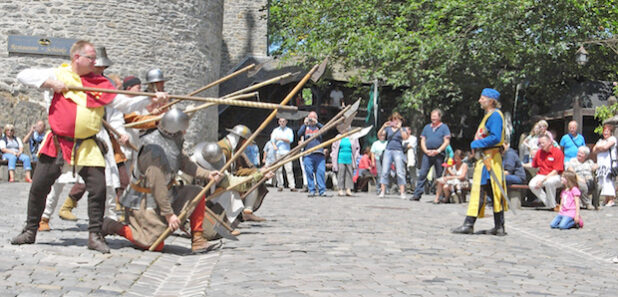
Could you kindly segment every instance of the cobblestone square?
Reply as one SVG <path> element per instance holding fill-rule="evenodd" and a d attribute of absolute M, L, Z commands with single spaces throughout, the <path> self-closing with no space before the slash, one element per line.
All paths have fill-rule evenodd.
<path fill-rule="evenodd" d="M 448 230 L 462 223 L 467 207 L 463 204 L 432 205 L 428 196 L 417 202 L 402 200 L 395 196 L 380 199 L 373 195 L 358 193 L 353 197 L 307 198 L 306 193 L 270 192 L 258 214 L 269 220 L 263 223 L 244 223 L 240 225 L 241 234 L 237 242 L 224 240 L 222 248 L 202 255 L 189 255 L 190 239 L 175 235 L 168 238 L 163 254 L 138 250 L 121 237 L 107 237 L 112 253 L 103 255 L 86 248 L 87 220 L 85 203 L 81 203 L 76 210 L 79 220 L 75 222 L 61 221 L 55 213 L 51 221 L 52 232 L 39 232 L 35 245 L 12 246 L 8 241 L 23 228 L 29 183 L 2 183 L 0 232 L 0 296 L 343 296 L 615 296 L 618 285 L 618 265 L 610 261 L 616 254 L 617 236 L 613 229 L 618 221 L 618 208 L 604 208 L 599 211 L 583 210 L 582 215 L 586 223 L 584 229 L 561 231 L 548 228 L 555 212 L 527 208 L 506 214 L 507 237 L 453 235 Z M 475 228 L 480 229 L 491 228 L 494 221 L 490 217 L 478 220 Z"/>

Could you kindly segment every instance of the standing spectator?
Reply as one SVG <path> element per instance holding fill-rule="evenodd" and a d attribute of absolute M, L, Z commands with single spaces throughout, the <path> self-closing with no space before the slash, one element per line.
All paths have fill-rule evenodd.
<path fill-rule="evenodd" d="M 503 157 L 503 164 L 505 179 L 507 185 L 516 184 L 524 184 L 526 180 L 526 175 L 522 163 L 519 158 L 517 153 L 511 148 L 508 142 L 503 143 L 504 149 L 502 153 Z"/>
<path fill-rule="evenodd" d="M 532 161 L 532 167 L 539 168 L 537 175 L 530 180 L 529 185 L 530 189 L 547 207 L 552 208 L 556 211 L 559 211 L 559 206 L 556 206 L 555 196 L 557 187 L 560 187 L 561 183 L 560 175 L 564 169 L 563 152 L 558 148 L 554 147 L 552 141 L 548 135 L 544 134 L 539 137 L 540 147 Z"/>
<path fill-rule="evenodd" d="M 598 141 L 593 148 L 593 152 L 597 154 L 597 163 L 598 167 L 597 174 L 597 178 L 601 191 L 600 195 L 606 198 L 604 200 L 605 206 L 609 207 L 614 206 L 615 195 L 614 180 L 615 177 L 611 175 L 612 168 L 616 168 L 616 162 L 617 154 L 616 145 L 617 141 L 613 134 L 615 127 L 610 124 L 604 124 L 603 129 L 603 138 Z"/>
<path fill-rule="evenodd" d="M 406 150 L 407 163 L 408 173 L 410 181 L 409 185 L 413 186 L 416 184 L 417 178 L 416 161 L 417 145 L 418 145 L 417 141 L 417 137 L 412 134 L 409 126 L 405 128 L 409 135 L 407 139 L 403 141 L 403 145 Z"/>
<path fill-rule="evenodd" d="M 32 161 L 36 162 L 38 159 L 37 155 L 38 151 L 40 145 L 44 139 L 45 133 L 45 127 L 46 129 L 45 123 L 40 119 L 35 125 L 33 125 L 27 135 L 23 138 L 22 142 L 24 143 L 28 142 L 30 151 L 31 159 Z"/>
<path fill-rule="evenodd" d="M 304 163 L 309 193 L 308 197 L 312 197 L 316 196 L 316 189 L 315 185 L 317 182 L 317 188 L 319 196 L 327 196 L 325 192 L 326 188 L 325 184 L 326 170 L 325 155 L 324 150 L 318 150 L 304 157 L 303 163 Z M 317 113 L 312 111 L 304 120 L 304 125 L 301 126 L 296 134 L 306 142 L 311 136 L 319 131 L 323 125 L 319 123 Z M 322 142 L 322 137 L 320 136 L 306 145 L 305 149 L 307 150 L 318 145 Z M 314 183 L 314 173 L 315 175 L 315 183 Z"/>
<path fill-rule="evenodd" d="M 339 107 L 342 105 L 342 100 L 344 97 L 343 92 L 338 88 L 340 87 L 334 87 L 336 88 L 332 89 L 329 96 L 330 96 L 331 102 L 330 102 L 332 106 Z"/>
<path fill-rule="evenodd" d="M 596 190 L 596 185 L 594 180 L 593 173 L 597 168 L 598 166 L 591 160 L 588 157 L 590 153 L 590 149 L 586 146 L 581 146 L 583 147 L 579 147 L 578 152 L 576 157 L 571 159 L 565 166 L 567 170 L 575 172 L 577 176 L 578 182 L 578 187 L 582 194 L 581 198 L 582 206 L 587 209 L 590 202 L 589 194 Z M 596 208 L 599 205 L 595 205 Z"/>
<path fill-rule="evenodd" d="M 262 163 L 263 163 L 265 167 L 268 167 L 276 162 L 276 146 L 274 142 L 270 140 L 264 145 L 263 152 L 263 158 Z M 269 183 L 273 186 L 275 186 L 275 179 L 271 178 Z"/>
<path fill-rule="evenodd" d="M 426 125 L 423 130 L 421 136 L 421 147 L 423 154 L 419 176 L 412 200 L 419 201 L 423 192 L 425 184 L 427 180 L 427 175 L 431 167 L 434 166 L 434 176 L 438 177 L 442 175 L 442 166 L 441 166 L 445 159 L 444 151 L 450 143 L 451 134 L 448 125 L 441 123 L 442 111 L 438 109 L 434 109 L 431 113 L 431 123 Z"/>
<path fill-rule="evenodd" d="M 259 149 L 257 145 L 253 142 L 245 149 L 245 153 L 249 159 L 252 164 L 256 167 L 260 167 L 259 154 Z"/>
<path fill-rule="evenodd" d="M 9 182 L 14 182 L 16 165 L 17 160 L 20 160 L 22 162 L 25 173 L 25 181 L 30 183 L 32 182 L 30 173 L 32 169 L 31 165 L 30 158 L 27 154 L 23 154 L 23 144 L 21 140 L 15 136 L 15 130 L 13 124 L 7 124 L 4 129 L 4 136 L 0 140 L 0 149 L 2 153 L 2 160 L 8 160 Z"/>
<path fill-rule="evenodd" d="M 585 146 L 585 142 L 584 138 L 581 134 L 577 133 L 578 125 L 576 121 L 571 121 L 568 125 L 568 134 L 565 134 L 561 139 L 559 144 L 562 148 L 564 153 L 565 159 L 565 164 L 569 162 L 573 158 L 577 156 L 579 146 L 580 147 Z"/>
<path fill-rule="evenodd" d="M 351 190 L 353 187 L 353 172 L 356 167 L 356 161 L 359 156 L 360 150 L 360 146 L 357 138 L 345 137 L 332 144 L 331 156 L 333 167 L 333 171 L 337 171 L 338 189 L 338 196 L 352 196 Z M 339 133 L 344 133 L 348 131 L 350 127 L 342 128 L 338 126 Z"/>
<path fill-rule="evenodd" d="M 377 179 L 376 183 L 378 194 L 382 190 L 380 185 L 382 170 L 382 159 L 383 153 L 386 148 L 387 143 L 386 136 L 384 132 L 378 134 L 378 140 L 372 143 L 371 149 L 371 158 L 372 166 L 375 166 L 377 170 Z"/>
<path fill-rule="evenodd" d="M 274 141 L 277 147 L 276 151 L 276 155 L 277 159 L 284 157 L 290 150 L 290 144 L 293 142 L 294 136 L 293 130 L 286 126 L 287 124 L 287 119 L 283 118 L 279 118 L 278 122 L 279 126 L 272 131 L 271 136 L 271 141 Z M 294 174 L 292 168 L 292 163 L 288 162 L 277 170 L 276 173 L 278 188 L 279 191 L 282 191 L 284 187 L 283 170 L 285 170 L 288 182 L 288 186 L 292 192 L 296 191 L 295 187 L 295 183 Z"/>
<path fill-rule="evenodd" d="M 397 183 L 400 188 L 400 198 L 405 200 L 406 196 L 405 193 L 406 173 L 402 141 L 408 137 L 408 133 L 402 129 L 403 117 L 398 112 L 394 112 L 384 124 L 378 132 L 379 135 L 384 132 L 386 133 L 387 143 L 386 148 L 383 154 L 381 178 L 381 191 L 378 197 L 382 198 L 385 196 L 386 186 L 388 183 L 388 179 L 391 163 L 395 162 L 395 167 L 397 178 Z"/>

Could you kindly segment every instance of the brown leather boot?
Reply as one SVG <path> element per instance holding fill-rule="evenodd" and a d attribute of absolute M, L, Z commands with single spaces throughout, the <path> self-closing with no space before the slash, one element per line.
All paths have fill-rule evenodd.
<path fill-rule="evenodd" d="M 38 231 L 50 231 L 49 220 L 49 218 L 41 217 L 41 219 L 39 225 Z"/>
<path fill-rule="evenodd" d="M 109 253 L 110 253 L 110 250 L 106 243 L 102 234 L 98 232 L 89 232 L 88 245 L 87 243 L 88 249 L 89 249 L 98 251 L 104 254 Z"/>
<path fill-rule="evenodd" d="M 64 220 L 75 221 L 77 220 L 77 217 L 71 212 L 73 208 L 77 207 L 77 202 L 71 198 L 67 197 L 60 209 L 59 212 L 59 217 Z"/>
<path fill-rule="evenodd" d="M 11 244 L 16 245 L 29 244 L 33 244 L 35 241 L 37 231 L 35 230 L 29 230 L 23 229 L 22 232 L 11 240 Z"/>
<path fill-rule="evenodd" d="M 199 231 L 196 231 L 192 233 L 192 244 L 191 248 L 193 253 L 199 253 L 208 251 L 209 244 L 207 240 L 203 237 L 203 232 Z"/>
<path fill-rule="evenodd" d="M 103 236 L 119 234 L 122 230 L 124 228 L 124 224 L 114 220 L 107 217 L 105 217 L 103 223 L 101 232 Z"/>
<path fill-rule="evenodd" d="M 266 219 L 260 217 L 253 214 L 253 212 L 246 209 L 247 210 L 243 210 L 242 217 L 244 221 L 248 221 L 261 222 L 266 221 Z"/>

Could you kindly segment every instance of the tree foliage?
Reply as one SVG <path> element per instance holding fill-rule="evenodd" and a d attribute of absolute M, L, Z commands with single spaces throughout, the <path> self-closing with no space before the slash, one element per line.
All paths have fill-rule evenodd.
<path fill-rule="evenodd" d="M 327 56 L 347 68 L 358 68 L 366 70 L 361 74 L 364 79 L 378 78 L 386 84 L 405 89 L 404 95 L 396 101 L 400 108 L 426 111 L 435 107 L 441 107 L 454 117 L 478 109 L 474 104 L 482 88 L 490 86 L 502 91 L 503 104 L 512 104 L 516 85 L 525 82 L 527 98 L 543 109 L 566 89 L 569 83 L 578 79 L 615 80 L 618 67 L 618 55 L 609 48 L 596 45 L 587 45 L 590 62 L 585 66 L 578 66 L 574 61 L 575 53 L 583 41 L 615 39 L 618 26 L 618 6 L 615 0 L 502 0 L 353 0 L 271 0 L 269 6 L 269 35 L 271 42 L 278 46 L 273 54 L 285 56 L 303 56 L 316 60 Z"/>

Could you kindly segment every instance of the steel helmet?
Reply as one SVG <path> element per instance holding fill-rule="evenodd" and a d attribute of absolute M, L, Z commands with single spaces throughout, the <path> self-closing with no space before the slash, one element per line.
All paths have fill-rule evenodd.
<path fill-rule="evenodd" d="M 96 47 L 95 50 L 97 57 L 95 61 L 95 67 L 108 67 L 112 65 L 113 64 L 111 60 L 107 57 L 107 55 L 105 47 Z"/>
<path fill-rule="evenodd" d="M 160 69 L 157 68 L 149 70 L 146 74 L 146 83 L 153 83 L 162 81 L 166 81 L 168 79 L 165 79 L 163 73 Z"/>
<path fill-rule="evenodd" d="M 209 142 L 205 141 L 198 144 L 194 149 L 193 155 L 196 161 L 200 167 L 210 170 L 220 170 L 225 163 L 225 157 L 222 150 L 217 143 L 213 142 Z"/>
<path fill-rule="evenodd" d="M 226 129 L 227 131 L 240 137 L 246 140 L 250 137 L 252 133 L 250 129 L 247 126 L 239 124 L 239 125 L 234 126 L 233 129 Z"/>
<path fill-rule="evenodd" d="M 171 135 L 184 131 L 188 128 L 189 124 L 189 116 L 181 110 L 177 108 L 172 108 L 163 115 L 158 125 L 159 130 L 163 132 L 164 134 Z"/>

